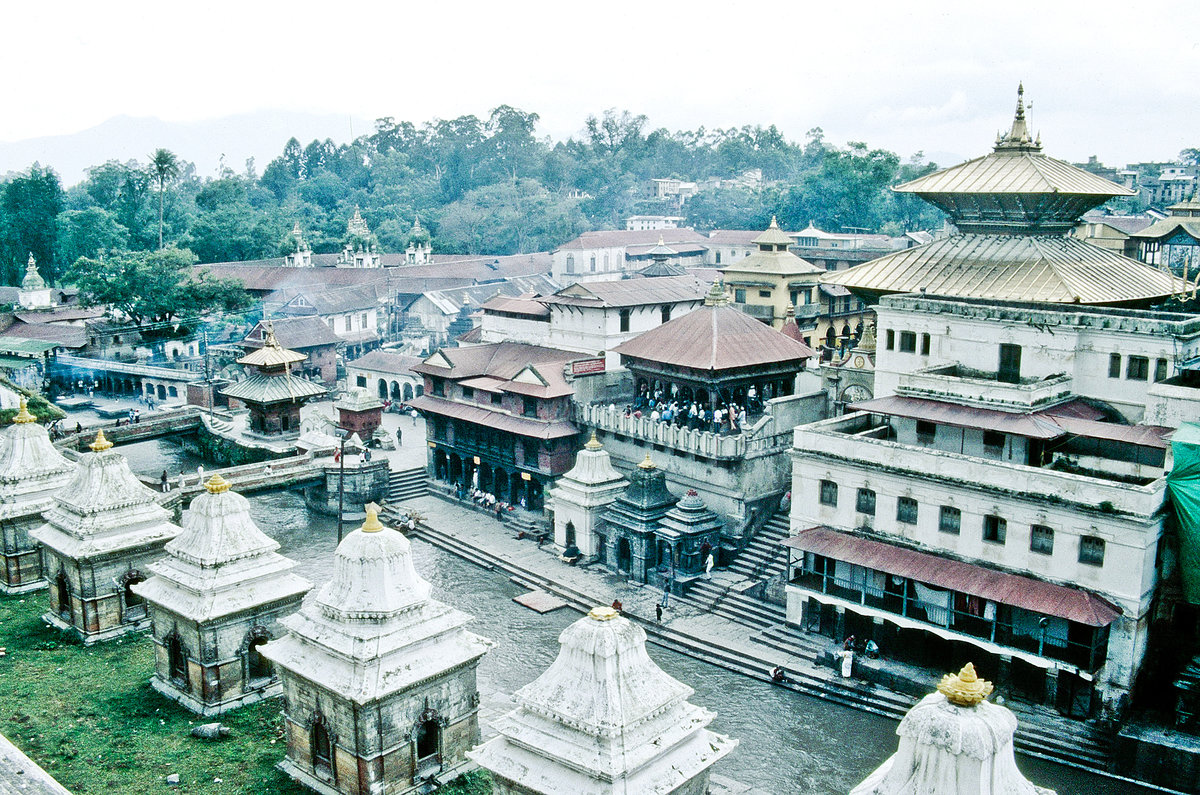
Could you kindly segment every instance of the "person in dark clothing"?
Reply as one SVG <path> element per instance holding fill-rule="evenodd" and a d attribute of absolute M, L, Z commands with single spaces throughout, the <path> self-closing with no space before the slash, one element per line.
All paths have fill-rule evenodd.
<path fill-rule="evenodd" d="M 656 621 L 661 622 L 662 617 L 663 613 L 663 609 L 661 604 L 656 604 Z"/>
<path fill-rule="evenodd" d="M 611 606 L 613 610 L 617 611 L 619 614 L 622 610 L 622 604 L 619 599 L 614 599 Z"/>
<path fill-rule="evenodd" d="M 161 484 L 161 488 L 164 493 L 168 491 L 168 475 L 166 470 L 163 470 L 160 478 Z"/>

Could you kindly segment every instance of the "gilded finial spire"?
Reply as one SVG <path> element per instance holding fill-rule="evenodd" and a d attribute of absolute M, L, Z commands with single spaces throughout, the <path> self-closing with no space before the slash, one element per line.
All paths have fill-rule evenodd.
<path fill-rule="evenodd" d="M 113 448 L 113 443 L 107 439 L 102 429 L 99 430 L 95 439 L 88 447 L 94 452 L 101 452 Z"/>
<path fill-rule="evenodd" d="M 589 441 L 585 445 L 586 450 L 594 451 L 602 449 L 603 445 L 597 439 L 595 431 L 593 430 Z"/>
<path fill-rule="evenodd" d="M 972 662 L 968 662 L 961 670 L 958 675 L 946 674 L 938 685 L 938 691 L 942 693 L 950 703 L 965 707 L 974 706 L 986 699 L 993 689 L 992 683 L 978 678 Z"/>
<path fill-rule="evenodd" d="M 26 397 L 20 398 L 19 410 L 12 420 L 13 424 L 26 424 L 36 422 L 36 417 L 28 411 Z"/>
<path fill-rule="evenodd" d="M 638 468 L 645 470 L 651 470 L 657 467 L 651 459 L 649 452 L 647 452 L 645 458 L 642 462 L 638 464 Z"/>
<path fill-rule="evenodd" d="M 208 493 L 213 494 L 217 494 L 226 492 L 230 490 L 231 484 L 219 474 L 214 473 L 209 480 L 205 483 L 205 487 Z"/>
<path fill-rule="evenodd" d="M 263 346 L 267 348 L 282 348 L 277 339 L 273 327 L 273 321 L 268 319 L 263 338 Z"/>
<path fill-rule="evenodd" d="M 366 518 L 360 530 L 365 533 L 373 533 L 383 531 L 384 525 L 379 521 L 378 516 L 379 506 L 372 502 L 365 505 Z"/>
<path fill-rule="evenodd" d="M 603 622 L 611 620 L 619 616 L 618 611 L 609 606 L 599 606 L 591 609 L 588 614 L 588 617 L 594 620 Z"/>
<path fill-rule="evenodd" d="M 728 304 L 728 299 L 723 284 L 719 278 L 715 279 L 706 297 L 704 302 L 706 306 L 716 306 Z"/>
<path fill-rule="evenodd" d="M 1041 150 L 1040 138 L 1035 142 L 1029 133 L 1025 110 L 1023 84 L 1019 82 L 1016 108 L 1011 128 L 1007 134 L 998 135 L 995 151 L 1012 151 L 1033 152 Z"/>

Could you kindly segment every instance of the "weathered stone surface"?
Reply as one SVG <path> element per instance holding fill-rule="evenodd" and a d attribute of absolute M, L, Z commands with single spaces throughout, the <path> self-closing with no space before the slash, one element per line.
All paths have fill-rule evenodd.
<path fill-rule="evenodd" d="M 204 739 L 218 739 L 229 736 L 232 730 L 218 722 L 197 725 L 191 729 L 191 736 Z"/>

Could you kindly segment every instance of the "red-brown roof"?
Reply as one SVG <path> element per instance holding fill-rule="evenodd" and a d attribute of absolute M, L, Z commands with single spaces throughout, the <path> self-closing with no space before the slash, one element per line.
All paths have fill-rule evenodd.
<path fill-rule="evenodd" d="M 692 229 L 682 228 L 655 230 L 602 230 L 585 232 L 578 237 L 560 246 L 557 250 L 581 250 L 638 245 L 653 246 L 661 239 L 666 244 L 690 242 L 704 243 L 708 238 Z"/>
<path fill-rule="evenodd" d="M 1007 573 L 953 559 L 835 531 L 826 527 L 812 527 L 782 542 L 786 546 L 898 576 L 909 578 L 938 587 L 1069 620 L 1095 627 L 1105 627 L 1123 614 L 1120 608 L 1096 594 L 1019 575 Z"/>
<path fill-rule="evenodd" d="M 539 300 L 542 304 L 587 307 L 624 307 L 703 300 L 711 282 L 703 282 L 696 276 L 690 273 L 686 275 L 653 277 L 637 279 L 580 283 L 573 284 Z"/>
<path fill-rule="evenodd" d="M 562 373 L 567 362 L 585 357 L 579 353 L 523 343 L 503 342 L 441 349 L 412 368 L 413 372 L 448 378 L 457 381 L 482 376 L 489 376 L 504 381 L 503 390 L 545 398 L 558 397 L 573 394 L 573 389 Z M 523 382 L 512 380 L 528 370 L 528 377 Z M 450 368 L 439 366 L 442 359 L 450 364 Z"/>
<path fill-rule="evenodd" d="M 461 420 L 520 435 L 543 439 L 551 439 L 575 435 L 579 432 L 577 428 L 566 420 L 543 421 L 530 418 L 519 417 L 475 405 L 453 401 L 424 394 L 411 400 L 409 404 L 421 411 Z"/>
<path fill-rule="evenodd" d="M 319 316 L 304 316 L 292 318 L 279 318 L 271 321 L 277 340 L 282 347 L 293 350 L 298 350 L 321 346 L 341 344 L 341 340 Z M 241 342 L 242 347 L 246 349 L 262 348 L 265 329 L 263 322 L 259 322 Z"/>
<path fill-rule="evenodd" d="M 723 370 L 786 362 L 800 363 L 816 355 L 810 347 L 787 336 L 731 306 L 724 305 L 706 305 L 644 333 L 613 349 L 624 357 L 631 357 L 659 363 L 701 370 Z"/>

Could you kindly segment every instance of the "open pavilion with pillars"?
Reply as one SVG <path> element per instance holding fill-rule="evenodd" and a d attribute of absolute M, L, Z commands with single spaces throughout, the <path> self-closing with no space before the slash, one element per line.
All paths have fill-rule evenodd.
<path fill-rule="evenodd" d="M 706 297 L 703 307 L 646 332 L 614 349 L 622 358 L 622 364 L 633 374 L 635 394 L 653 397 L 660 392 L 664 401 L 676 400 L 683 406 L 695 402 L 708 411 L 733 403 L 752 412 L 747 399 L 752 387 L 763 404 L 770 399 L 794 394 L 796 377 L 816 354 L 810 347 L 753 318 L 730 305 L 722 284 L 716 280 Z"/>

